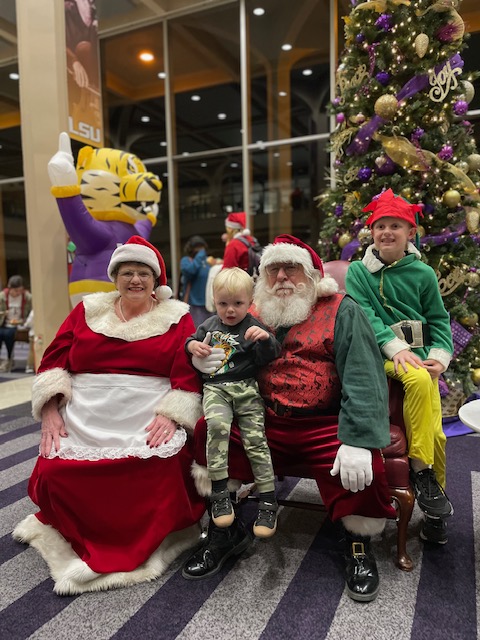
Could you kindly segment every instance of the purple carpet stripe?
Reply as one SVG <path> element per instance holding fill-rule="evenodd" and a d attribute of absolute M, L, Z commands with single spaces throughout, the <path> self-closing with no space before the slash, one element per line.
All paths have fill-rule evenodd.
<path fill-rule="evenodd" d="M 29 417 L 33 422 L 33 418 L 31 415 L 32 410 L 32 406 L 31 402 L 27 402 L 20 404 L 16 405 L 0 410 L 0 425 L 3 421 L 3 417 L 7 414 L 11 417 Z"/>
<path fill-rule="evenodd" d="M 180 571 L 176 572 L 148 602 L 120 629 L 111 637 L 115 640 L 132 640 L 132 638 L 140 638 L 144 640 L 174 640 L 211 595 L 234 565 L 237 558 L 230 558 L 218 574 L 208 579 L 195 581 L 183 579 Z"/>
<path fill-rule="evenodd" d="M 0 459 L 0 471 L 10 468 L 16 465 L 31 459 L 38 458 L 39 448 L 37 444 L 36 446 L 28 448 L 11 455 L 4 458 Z"/>
<path fill-rule="evenodd" d="M 261 640 L 289 640 L 296 638 L 321 640 L 326 637 L 344 589 L 344 566 L 341 552 L 343 548 L 341 539 L 343 534 L 341 528 L 327 519 L 320 530 L 290 583 L 283 597 L 261 635 Z"/>
<path fill-rule="evenodd" d="M 0 445 L 13 440 L 17 438 L 37 432 L 38 432 L 40 442 L 40 423 L 35 423 L 4 433 L 0 435 Z M 12 421 L 19 418 L 16 416 L 9 416 L 10 420 L 8 421 Z"/>
<path fill-rule="evenodd" d="M 24 544 L 14 541 L 10 533 L 0 538 L 0 565 L 4 563 L 26 550 L 27 546 Z"/>
<path fill-rule="evenodd" d="M 28 479 L 26 479 L 0 492 L 0 508 L 3 508 L 14 503 L 26 497 L 27 493 Z"/>
<path fill-rule="evenodd" d="M 41 583 L 2 611 L 1 629 L 3 638 L 10 640 L 23 640 L 29 638 L 35 631 L 68 606 L 72 602 L 79 596 L 66 596 L 60 597 L 53 592 L 53 581 L 49 578 Z"/>
<path fill-rule="evenodd" d="M 448 439 L 447 444 L 447 457 L 449 473 L 447 477 L 447 492 L 455 510 L 454 514 L 447 522 L 449 541 L 444 547 L 425 543 L 414 619 L 411 640 L 426 638 L 425 631 L 431 624 L 433 638 L 437 640 L 463 640 L 477 637 L 475 563 L 471 483 L 471 470 L 480 471 L 480 459 L 478 453 L 479 440 L 468 437 Z"/>

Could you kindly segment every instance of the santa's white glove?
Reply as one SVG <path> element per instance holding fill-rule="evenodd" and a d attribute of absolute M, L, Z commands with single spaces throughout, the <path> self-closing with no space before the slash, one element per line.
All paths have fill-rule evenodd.
<path fill-rule="evenodd" d="M 195 368 L 202 373 L 211 374 L 219 369 L 225 357 L 225 353 L 223 349 L 218 347 L 214 347 L 209 355 L 203 358 L 192 356 L 192 363 Z M 211 336 L 211 332 L 207 332 L 203 341 L 206 345 L 210 343 Z"/>
<path fill-rule="evenodd" d="M 59 138 L 59 149 L 51 159 L 48 164 L 48 173 L 52 186 L 70 186 L 78 184 L 78 178 L 75 168 L 70 139 L 66 132 L 61 132 Z"/>
<path fill-rule="evenodd" d="M 370 486 L 373 479 L 372 458 L 372 454 L 370 450 L 343 444 L 339 448 L 330 474 L 334 476 L 340 473 L 340 477 L 343 488 L 353 492 L 362 491 L 366 486 Z"/>

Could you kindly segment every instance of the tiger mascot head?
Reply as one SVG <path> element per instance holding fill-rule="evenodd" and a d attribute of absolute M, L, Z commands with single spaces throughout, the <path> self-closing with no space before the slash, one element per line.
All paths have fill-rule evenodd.
<path fill-rule="evenodd" d="M 133 154 L 109 148 L 92 149 L 89 145 L 79 150 L 76 170 L 84 204 L 94 218 L 98 220 L 115 220 L 133 224 L 146 217 L 155 225 L 161 195 L 162 183 L 156 175 L 147 171 L 143 163 Z"/>

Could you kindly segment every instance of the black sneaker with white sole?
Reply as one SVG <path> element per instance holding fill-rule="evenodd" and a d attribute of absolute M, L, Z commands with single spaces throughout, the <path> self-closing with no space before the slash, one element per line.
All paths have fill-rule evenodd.
<path fill-rule="evenodd" d="M 447 525 L 446 521 L 441 518 L 434 518 L 426 517 L 422 525 L 422 528 L 420 532 L 420 538 L 424 541 L 430 542 L 436 544 L 443 545 L 448 542 Z"/>
<path fill-rule="evenodd" d="M 445 518 L 453 515 L 453 507 L 445 493 L 443 488 L 436 479 L 435 470 L 428 468 L 418 472 L 410 471 L 410 477 L 418 504 L 421 510 L 428 516 L 432 518 Z"/>

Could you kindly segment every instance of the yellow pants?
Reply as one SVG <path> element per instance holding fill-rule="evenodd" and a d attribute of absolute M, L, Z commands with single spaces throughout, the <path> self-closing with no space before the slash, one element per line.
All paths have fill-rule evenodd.
<path fill-rule="evenodd" d="M 387 376 L 402 382 L 404 392 L 403 415 L 406 429 L 409 457 L 422 460 L 425 464 L 432 465 L 435 471 L 438 482 L 445 488 L 446 476 L 446 437 L 443 431 L 441 403 L 438 385 L 438 379 L 432 379 L 427 370 L 422 368 L 416 369 L 407 363 L 407 373 L 400 365 L 396 374 L 394 370 L 394 364 L 391 360 L 387 360 L 384 365 Z"/>

